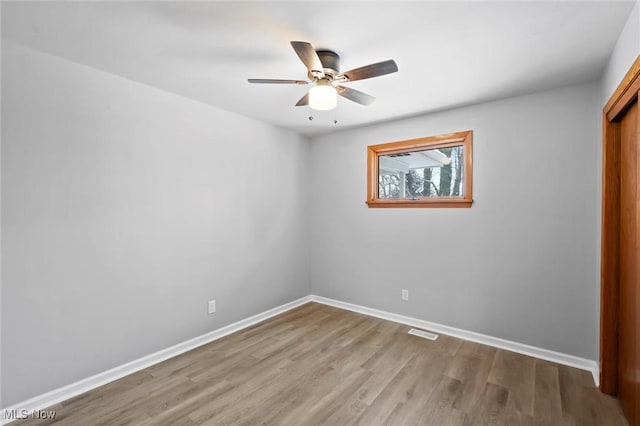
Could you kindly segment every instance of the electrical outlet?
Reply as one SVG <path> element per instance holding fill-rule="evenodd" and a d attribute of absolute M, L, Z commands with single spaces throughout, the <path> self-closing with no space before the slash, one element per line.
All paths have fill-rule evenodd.
<path fill-rule="evenodd" d="M 216 301 L 214 300 L 210 300 L 208 303 L 208 313 L 211 314 L 216 312 Z"/>
<path fill-rule="evenodd" d="M 404 301 L 408 301 L 409 299 L 409 293 L 408 289 L 402 289 L 401 294 L 401 299 Z"/>

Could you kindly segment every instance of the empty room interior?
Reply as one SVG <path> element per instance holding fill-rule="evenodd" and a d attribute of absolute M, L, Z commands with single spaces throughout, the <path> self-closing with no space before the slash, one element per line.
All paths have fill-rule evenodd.
<path fill-rule="evenodd" d="M 509 1 L 208 2 L 204 1 L 1 1 L 1 283 L 0 394 L 1 424 L 124 425 L 640 425 L 640 30 L 639 1 Z"/>

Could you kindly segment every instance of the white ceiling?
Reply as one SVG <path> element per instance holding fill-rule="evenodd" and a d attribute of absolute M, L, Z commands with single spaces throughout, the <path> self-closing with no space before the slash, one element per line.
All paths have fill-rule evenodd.
<path fill-rule="evenodd" d="M 310 135 L 335 130 L 334 115 L 341 128 L 360 125 L 597 79 L 633 6 L 633 2 L 556 1 L 462 2 L 319 2 L 2 2 L 2 38 L 254 118 Z M 310 41 L 316 48 L 329 48 L 340 54 L 342 71 L 383 60 L 396 59 L 399 73 L 347 84 L 377 97 L 376 103 L 365 107 L 340 98 L 335 112 L 314 112 L 315 120 L 308 121 L 309 107 L 293 107 L 309 86 L 249 85 L 246 78 L 306 78 L 306 70 L 288 43 L 292 40 Z"/>

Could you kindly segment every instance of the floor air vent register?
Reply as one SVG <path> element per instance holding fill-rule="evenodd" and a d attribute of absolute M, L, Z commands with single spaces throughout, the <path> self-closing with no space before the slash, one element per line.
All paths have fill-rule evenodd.
<path fill-rule="evenodd" d="M 409 334 L 414 335 L 420 337 L 431 340 L 435 341 L 438 337 L 438 335 L 437 334 L 431 333 L 426 331 L 413 328 L 412 327 L 408 333 Z"/>

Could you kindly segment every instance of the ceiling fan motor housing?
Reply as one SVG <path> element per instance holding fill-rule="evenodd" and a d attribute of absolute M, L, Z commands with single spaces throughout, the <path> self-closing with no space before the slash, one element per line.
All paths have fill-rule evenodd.
<path fill-rule="evenodd" d="M 328 50 L 317 50 L 316 52 L 322 64 L 324 73 L 333 76 L 337 75 L 340 69 L 339 66 L 340 58 L 338 54 L 332 51 Z"/>

